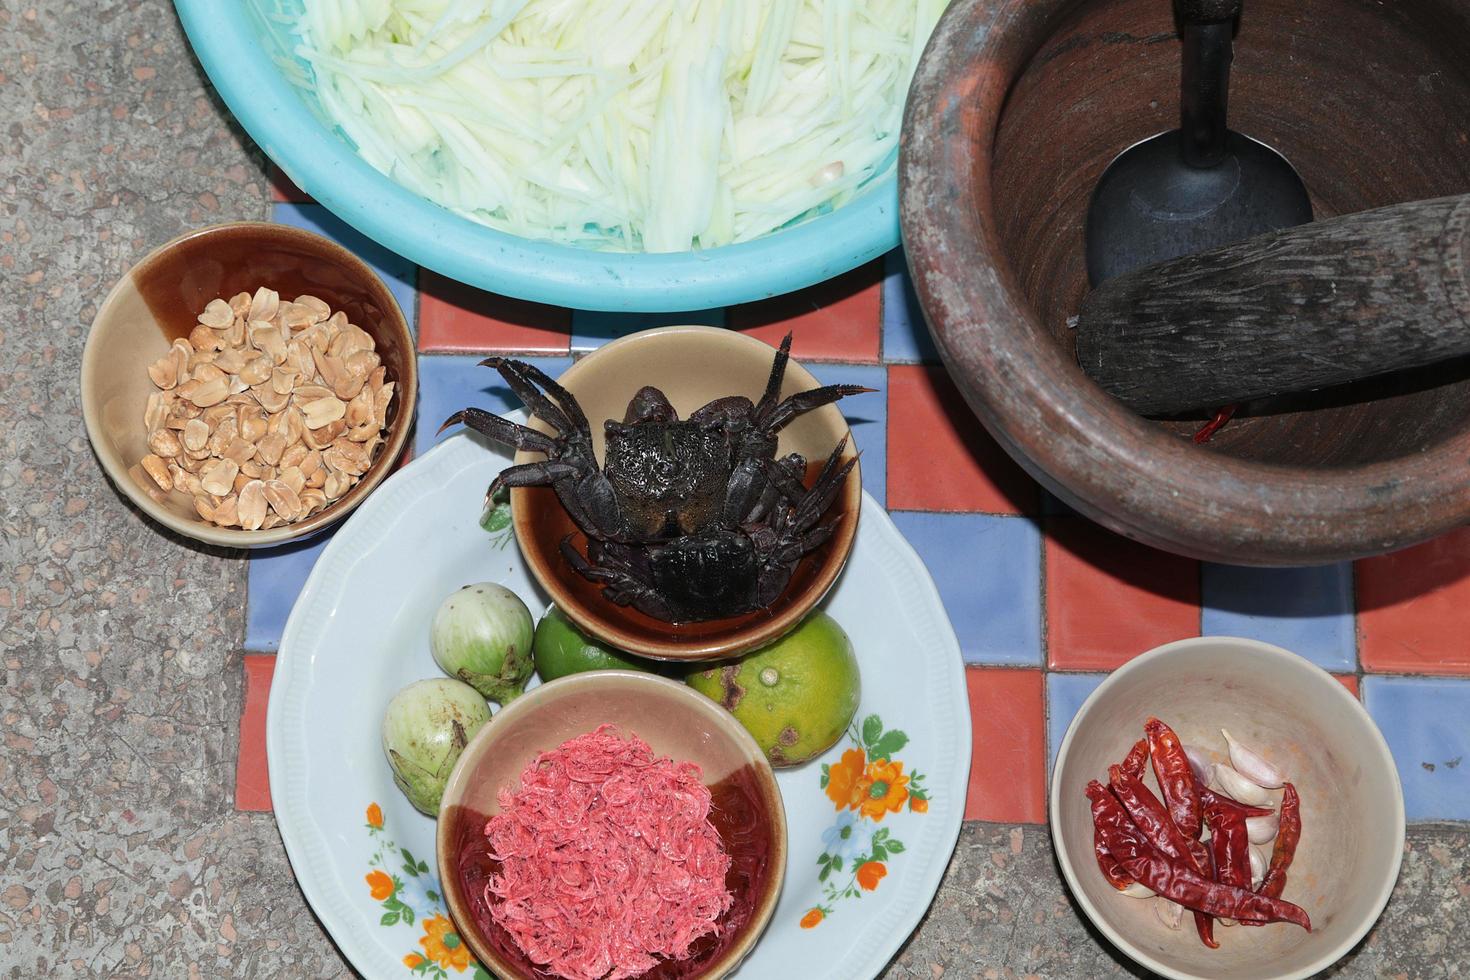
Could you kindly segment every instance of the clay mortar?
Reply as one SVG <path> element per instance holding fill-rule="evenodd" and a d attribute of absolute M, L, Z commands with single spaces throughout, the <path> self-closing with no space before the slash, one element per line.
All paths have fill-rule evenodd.
<path fill-rule="evenodd" d="M 1091 191 L 1110 160 L 1135 141 L 1177 126 L 1179 50 L 1168 0 L 954 0 L 931 41 L 911 89 L 900 161 L 901 219 L 915 286 L 943 359 L 974 411 L 1008 452 L 1065 502 L 1116 531 L 1161 548 L 1215 561 L 1265 565 L 1323 563 L 1396 549 L 1450 530 L 1470 519 L 1470 363 L 1462 362 L 1297 397 L 1256 403 L 1204 448 L 1189 442 L 1201 419 L 1145 420 L 1105 394 L 1076 365 L 1068 323 L 1086 291 L 1082 225 Z M 1470 190 L 1470 2 L 1464 0 L 1247 0 L 1237 39 L 1230 108 L 1231 126 L 1282 151 L 1302 173 L 1318 218 Z"/>

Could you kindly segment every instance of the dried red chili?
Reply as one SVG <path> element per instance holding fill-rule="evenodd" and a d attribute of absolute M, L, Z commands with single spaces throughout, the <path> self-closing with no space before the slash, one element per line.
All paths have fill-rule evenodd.
<path fill-rule="evenodd" d="M 1149 748 L 1147 738 L 1142 738 L 1134 745 L 1121 764 L 1122 770 L 1135 778 L 1142 779 L 1149 760 Z"/>
<path fill-rule="evenodd" d="M 1134 823 L 1164 856 L 1182 863 L 1202 879 L 1210 879 L 1208 854 L 1200 843 L 1186 838 L 1176 825 L 1163 805 L 1139 778 L 1129 773 L 1121 766 L 1112 766 L 1110 770 L 1110 783 L 1113 794 L 1122 805 Z M 1213 927 L 1209 916 L 1199 911 L 1193 911 L 1197 931 L 1202 941 L 1211 948 L 1219 948 L 1213 937 Z"/>
<path fill-rule="evenodd" d="M 1144 835 L 1150 844 L 1171 860 L 1182 862 L 1195 873 L 1205 877 L 1206 871 L 1199 866 L 1184 834 L 1175 824 L 1167 810 L 1142 781 L 1124 772 L 1121 766 L 1114 765 L 1109 770 L 1111 791 L 1133 823 Z"/>
<path fill-rule="evenodd" d="M 1107 850 L 1103 842 L 1100 831 L 1094 827 L 1094 849 L 1100 870 L 1104 876 L 1113 887 L 1119 890 L 1123 890 L 1133 883 L 1131 879 Z"/>
<path fill-rule="evenodd" d="M 1224 806 L 1217 800 L 1204 808 L 1204 818 L 1211 831 L 1210 850 L 1215 870 L 1215 879 L 1222 883 L 1242 888 L 1250 888 L 1249 843 L 1245 821 L 1238 811 Z"/>
<path fill-rule="evenodd" d="M 1088 784 L 1086 792 L 1091 802 L 1094 821 L 1109 852 L 1129 875 L 1155 892 L 1186 907 L 1218 917 L 1265 922 L 1291 922 L 1311 931 L 1310 918 L 1304 910 L 1288 902 L 1202 878 L 1177 862 L 1172 862 L 1154 848 L 1129 818 L 1122 806 L 1106 787 L 1094 780 Z"/>
<path fill-rule="evenodd" d="M 1201 809 L 1197 781 L 1178 737 L 1169 726 L 1158 719 L 1150 717 L 1144 725 L 1153 767 L 1166 806 L 1177 827 L 1190 839 L 1198 839 L 1201 827 Z"/>
<path fill-rule="evenodd" d="M 1209 421 L 1196 431 L 1193 437 L 1194 444 L 1198 445 L 1209 441 L 1220 429 L 1224 427 L 1237 411 L 1239 405 L 1232 403 L 1218 409 Z"/>
<path fill-rule="evenodd" d="M 1285 786 L 1281 805 L 1279 826 L 1268 870 L 1259 889 L 1259 893 L 1270 898 L 1280 898 L 1286 883 L 1286 873 L 1293 859 L 1302 831 L 1299 796 L 1293 785 L 1288 782 Z"/>
<path fill-rule="evenodd" d="M 1249 818 L 1271 816 L 1276 812 L 1272 809 L 1245 805 L 1196 784 L 1202 807 L 1217 806 L 1234 812 L 1239 815 L 1242 820 Z"/>

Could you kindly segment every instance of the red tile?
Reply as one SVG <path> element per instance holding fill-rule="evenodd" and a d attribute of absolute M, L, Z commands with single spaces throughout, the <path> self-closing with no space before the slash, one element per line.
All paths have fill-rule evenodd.
<path fill-rule="evenodd" d="M 1047 521 L 1045 561 L 1048 660 L 1053 669 L 1084 670 L 1110 670 L 1160 644 L 1200 634 L 1200 572 L 1198 562 L 1153 549 L 1114 534 L 1085 519 L 1073 516 L 1056 516 Z"/>
<path fill-rule="evenodd" d="M 881 323 L 882 264 L 879 260 L 807 289 L 756 303 L 731 308 L 727 314 L 727 326 L 748 333 L 775 347 L 789 330 L 793 335 L 792 353 L 796 359 L 872 363 L 879 362 Z"/>
<path fill-rule="evenodd" d="M 268 179 L 270 183 L 272 199 L 278 202 L 301 203 L 310 203 L 313 199 L 294 184 L 275 163 L 269 163 L 268 168 Z"/>
<path fill-rule="evenodd" d="M 570 347 L 571 313 L 567 310 L 489 293 L 446 278 L 422 268 L 419 281 L 419 347 L 421 351 L 454 352 L 509 352 L 567 354 Z"/>
<path fill-rule="evenodd" d="M 1042 673 L 1038 670 L 1017 669 L 966 668 L 966 679 L 972 719 L 972 759 L 964 819 L 1009 823 L 1045 823 L 1045 802 L 1046 747 Z"/>
<path fill-rule="evenodd" d="M 1470 528 L 1463 528 L 1429 542 L 1388 555 L 1363 560 L 1356 563 L 1356 575 L 1360 661 L 1366 670 L 1375 672 L 1470 675 Z"/>
<path fill-rule="evenodd" d="M 888 477 L 888 506 L 892 509 L 1034 515 L 1040 510 L 1040 488 L 986 432 L 942 367 L 895 365 L 888 369 L 889 399 Z"/>
<path fill-rule="evenodd" d="M 244 657 L 245 691 L 244 707 L 241 715 L 235 786 L 235 806 L 236 810 L 268 812 L 272 809 L 266 751 L 266 729 L 267 707 L 276 656 L 269 654 L 248 654 Z"/>
<path fill-rule="evenodd" d="M 1350 674 L 1334 674 L 1333 676 L 1356 697 L 1361 698 L 1359 683 L 1357 676 Z"/>

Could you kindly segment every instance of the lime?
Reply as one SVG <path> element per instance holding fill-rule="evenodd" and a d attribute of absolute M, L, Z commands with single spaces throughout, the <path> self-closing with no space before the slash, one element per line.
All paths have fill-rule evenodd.
<path fill-rule="evenodd" d="M 819 611 L 808 617 L 796 630 L 781 639 L 742 658 L 695 671 L 685 678 L 690 686 L 726 707 L 750 732 L 774 766 L 796 766 L 824 752 L 842 736 L 857 710 L 861 693 L 859 670 L 850 639 L 836 621 Z"/>
<path fill-rule="evenodd" d="M 577 673 L 595 670 L 622 669 L 654 672 L 658 669 L 652 662 L 636 656 L 601 646 L 584 633 L 557 606 L 552 605 L 535 628 L 533 643 L 533 655 L 536 672 L 544 682 Z"/>

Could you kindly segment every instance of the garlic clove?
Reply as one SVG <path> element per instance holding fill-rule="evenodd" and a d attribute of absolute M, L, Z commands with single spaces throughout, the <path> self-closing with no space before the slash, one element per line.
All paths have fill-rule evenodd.
<path fill-rule="evenodd" d="M 1270 794 L 1266 790 L 1239 773 L 1228 765 L 1216 764 L 1212 769 L 1214 782 L 1217 788 L 1235 801 L 1251 806 L 1266 806 L 1271 800 Z"/>
<path fill-rule="evenodd" d="M 1156 895 L 1151 889 L 1137 882 L 1132 882 L 1126 887 L 1119 890 L 1119 894 L 1129 898 L 1142 899 L 1152 898 Z"/>
<path fill-rule="evenodd" d="M 1279 826 L 1279 815 L 1274 813 L 1268 816 L 1258 817 L 1250 817 L 1245 820 L 1248 837 L 1251 844 L 1265 844 L 1274 839 L 1277 834 Z"/>
<path fill-rule="evenodd" d="M 1252 890 L 1258 888 L 1267 871 L 1267 862 L 1264 854 L 1259 847 L 1252 846 L 1248 848 Z"/>
<path fill-rule="evenodd" d="M 1222 734 L 1226 741 L 1232 766 L 1241 774 L 1259 786 L 1270 789 L 1279 789 L 1285 784 L 1286 776 L 1281 770 L 1255 751 L 1233 739 L 1228 731 L 1221 729 Z"/>
<path fill-rule="evenodd" d="M 1177 930 L 1181 928 L 1184 910 L 1182 906 L 1168 899 L 1160 898 L 1154 904 L 1154 909 L 1156 916 L 1163 925 L 1172 930 Z"/>
<path fill-rule="evenodd" d="M 1195 776 L 1201 785 L 1208 784 L 1211 762 L 1203 751 L 1193 746 L 1185 745 L 1183 748 Z"/>

